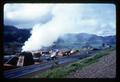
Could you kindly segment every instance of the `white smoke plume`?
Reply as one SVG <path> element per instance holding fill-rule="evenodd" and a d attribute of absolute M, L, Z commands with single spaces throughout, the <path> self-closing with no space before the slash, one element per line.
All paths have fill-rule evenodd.
<path fill-rule="evenodd" d="M 62 7 L 60 4 L 58 7 L 57 5 L 54 9 L 53 8 L 51 12 L 53 15 L 54 16 L 51 21 L 50 21 L 46 24 L 40 25 L 42 24 L 36 24 L 33 28 L 31 33 L 32 33 L 31 37 L 27 40 L 29 41 L 26 41 L 24 46 L 22 47 L 23 51 L 29 51 L 33 50 L 32 51 L 40 49 L 43 47 L 46 47 L 52 45 L 54 41 L 55 41 L 61 36 L 67 33 L 73 32 L 73 28 L 77 25 L 75 25 L 75 21 L 77 17 L 78 13 L 79 14 L 76 9 L 75 6 L 73 9 L 72 5 L 67 6 L 67 8 L 64 8 L 66 7 L 62 5 Z M 67 13 L 67 17 L 66 15 Z M 76 17 L 75 15 L 76 13 Z M 60 11 L 61 10 L 63 11 Z M 70 14 L 71 13 L 73 14 Z"/>
<path fill-rule="evenodd" d="M 103 23 L 102 21 L 98 19 L 99 20 L 95 20 L 97 19 L 91 16 L 88 16 L 88 18 L 83 14 L 85 13 L 89 14 L 90 13 L 86 13 L 90 11 L 90 12 L 94 10 L 87 10 L 87 7 L 85 12 L 83 6 L 84 5 L 74 4 L 56 4 L 58 5 L 54 5 L 54 7 L 52 7 L 49 13 L 50 14 L 52 15 L 52 19 L 47 22 L 43 24 L 39 23 L 34 25 L 32 29 L 31 34 L 32 34 L 29 39 L 25 42 L 23 48 L 22 46 L 22 51 L 33 51 L 41 49 L 43 47 L 47 47 L 53 45 L 54 42 L 61 36 L 68 33 L 77 33 L 77 32 L 81 33 L 85 32 L 86 33 L 95 33 L 96 35 L 95 29 L 96 31 L 96 26 L 98 26 L 98 27 Z M 109 24 L 109 22 L 104 23 L 107 24 Z M 48 14 L 48 13 L 49 12 L 45 13 Z M 87 18 L 82 18 L 85 17 Z"/>

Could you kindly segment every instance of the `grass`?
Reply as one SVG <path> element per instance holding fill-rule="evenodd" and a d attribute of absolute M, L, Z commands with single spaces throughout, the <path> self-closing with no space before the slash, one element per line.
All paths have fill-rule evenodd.
<path fill-rule="evenodd" d="M 98 61 L 99 59 L 100 58 L 106 55 L 108 55 L 114 50 L 116 49 L 107 49 L 109 50 L 101 51 L 90 57 L 85 58 L 76 62 L 69 64 L 67 66 L 55 68 L 53 69 L 51 69 L 38 75 L 37 75 L 34 77 L 32 78 L 65 78 L 68 74 L 69 76 L 69 73 L 76 71 L 78 69 L 82 69 L 84 67 L 89 65 Z"/>

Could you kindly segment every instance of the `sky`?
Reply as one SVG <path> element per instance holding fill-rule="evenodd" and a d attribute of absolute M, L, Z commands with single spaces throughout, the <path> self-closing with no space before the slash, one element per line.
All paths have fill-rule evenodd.
<path fill-rule="evenodd" d="M 93 33 L 99 35 L 107 36 L 108 35 L 112 35 L 116 34 L 116 8 L 114 4 L 54 4 L 56 3 L 52 4 L 28 4 L 12 3 L 10 4 L 5 4 L 4 7 L 4 25 L 13 25 L 19 28 L 32 28 L 32 29 L 37 25 L 39 24 L 40 25 L 39 28 L 41 28 L 41 26 L 46 25 L 50 22 L 54 20 L 58 20 L 58 22 L 62 18 L 63 20 L 61 24 L 65 25 L 64 23 L 71 23 L 71 24 L 67 24 L 66 25 L 66 28 L 73 25 L 70 25 L 72 24 L 76 26 L 72 29 L 69 30 L 74 30 L 75 33 L 80 32 Z M 62 11 L 62 15 L 59 16 L 59 12 L 60 14 Z M 75 20 L 69 22 L 70 19 Z M 68 16 L 66 20 L 65 18 L 64 20 L 64 16 L 66 19 L 66 16 Z M 52 24 L 56 24 L 55 22 Z M 57 14 L 57 18 L 56 16 Z"/>
<path fill-rule="evenodd" d="M 57 41 L 58 38 L 66 34 L 75 33 L 84 33 L 95 34 L 100 36 L 104 36 L 115 35 L 116 33 L 116 8 L 114 4 L 77 4 L 79 3 L 71 4 L 54 4 L 32 4 L 34 3 L 28 4 L 22 4 L 18 3 L 20 4 L 5 4 L 4 7 L 4 24 L 7 25 L 13 25 L 17 27 L 18 28 L 22 28 L 26 29 L 27 28 L 31 28 L 31 35 L 28 39 L 24 44 L 22 48 L 22 51 L 33 51 L 38 50 L 44 47 L 47 47 L 53 45 L 55 41 Z"/>

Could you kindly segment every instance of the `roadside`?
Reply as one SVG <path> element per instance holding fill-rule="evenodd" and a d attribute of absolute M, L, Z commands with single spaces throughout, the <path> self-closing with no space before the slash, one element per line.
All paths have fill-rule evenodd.
<path fill-rule="evenodd" d="M 65 59 L 61 58 L 58 60 L 63 59 L 63 61 L 61 61 L 65 63 L 62 63 L 60 65 L 60 61 L 59 64 L 54 66 L 54 67 L 47 68 L 39 71 L 36 71 L 36 72 L 25 75 L 24 75 L 18 78 L 31 78 L 42 73 L 48 71 L 46 70 L 51 70 L 59 67 L 63 67 L 67 65 L 76 61 L 76 60 L 69 61 L 65 62 L 64 61 L 64 60 Z M 72 56 L 69 56 L 69 58 L 75 59 L 73 58 L 77 56 L 78 56 L 78 58 L 80 53 L 77 53 Z M 53 63 L 54 65 L 54 61 L 50 61 Z M 63 58 L 68 58 L 67 56 Z"/>
<path fill-rule="evenodd" d="M 83 68 L 85 69 L 77 70 L 75 71 L 77 72 L 74 72 L 68 75 L 67 78 L 115 78 L 116 76 L 116 51 L 114 51 L 109 55 L 105 56 L 101 58 L 100 58 L 98 62 L 94 63 L 93 64 L 86 67 Z"/>
<path fill-rule="evenodd" d="M 59 67 L 51 70 L 49 70 L 43 73 L 38 74 L 32 77 L 32 78 L 72 78 L 73 77 L 73 78 L 79 78 L 79 77 L 77 77 L 74 74 L 76 72 L 77 74 L 80 74 L 80 73 L 78 73 L 78 71 L 75 70 L 83 70 L 83 68 L 88 67 L 90 65 L 90 66 L 93 65 L 94 63 L 99 63 L 99 61 L 101 61 L 104 63 L 100 64 L 101 66 L 99 66 L 99 64 L 98 64 L 98 66 L 95 67 L 101 67 L 101 71 L 103 71 L 104 72 L 104 69 L 102 69 L 102 66 L 104 66 L 104 68 L 106 68 L 106 70 L 105 71 L 107 70 L 107 68 L 109 68 L 110 67 L 110 69 L 113 69 L 114 71 L 113 71 L 114 75 L 115 75 L 115 72 L 116 70 L 114 70 L 114 69 L 116 69 L 116 58 L 111 57 L 109 58 L 109 56 L 106 55 L 110 55 L 114 53 L 114 56 L 116 52 L 115 52 L 115 49 L 108 49 L 108 50 L 104 50 L 97 53 L 96 53 L 97 54 L 90 57 L 88 57 L 78 61 L 70 64 L 68 65 L 63 67 Z M 111 63 L 108 63 L 106 64 L 106 61 L 111 62 L 111 61 L 115 60 L 114 63 L 112 65 L 115 65 L 115 66 L 111 66 Z M 87 77 L 81 77 L 81 78 L 87 78 Z M 106 58 L 104 59 L 104 57 L 108 57 L 107 59 Z M 101 57 L 103 57 L 103 59 L 101 60 Z M 111 74 L 108 73 L 108 75 L 110 75 L 111 76 Z M 96 68 L 96 70 L 100 70 Z M 98 73 L 99 76 L 99 72 L 95 72 Z M 107 71 L 110 72 L 110 70 Z M 103 75 L 106 75 L 106 74 L 103 74 Z M 103 76 L 104 78 L 107 78 Z M 111 68 L 111 67 L 113 67 L 113 68 Z M 86 72 L 86 74 L 88 73 Z M 71 77 L 70 75 L 72 75 Z M 97 64 L 94 64 L 97 65 Z M 94 73 L 94 72 L 91 72 Z M 90 74 L 87 74 L 90 75 Z M 103 56 L 105 56 L 103 57 Z M 112 58 L 110 59 L 110 58 Z M 109 65 L 110 64 L 110 66 Z M 71 74 L 69 75 L 69 74 Z M 68 76 L 66 77 L 66 76 Z M 114 50 L 114 51 L 113 50 Z M 103 61 L 104 60 L 104 61 Z M 105 66 L 104 65 L 105 65 Z M 108 67 L 107 66 L 108 66 Z M 94 68 L 94 67 L 93 67 Z M 107 67 L 107 68 L 106 68 Z M 112 73 L 112 72 L 111 72 Z M 73 76 L 74 75 L 74 76 Z M 74 77 L 75 76 L 75 77 Z M 94 76 L 93 76 L 94 77 Z M 114 76 L 115 77 L 115 76 Z"/>

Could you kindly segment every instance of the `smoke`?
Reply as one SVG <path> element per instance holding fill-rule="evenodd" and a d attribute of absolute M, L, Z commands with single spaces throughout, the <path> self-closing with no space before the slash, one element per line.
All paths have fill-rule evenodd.
<path fill-rule="evenodd" d="M 100 22 L 100 21 L 93 17 L 91 18 L 88 16 L 89 19 L 84 18 L 84 16 L 87 17 L 83 14 L 87 12 L 86 11 L 93 11 L 91 8 L 91 10 L 87 10 L 87 7 L 86 10 L 85 12 L 83 6 L 84 5 L 80 6 L 79 4 L 67 4 L 67 7 L 66 4 L 57 4 L 59 5 L 54 5 L 54 7 L 52 7 L 49 13 L 50 15 L 51 13 L 52 18 L 50 20 L 45 23 L 39 23 L 34 25 L 31 32 L 32 35 L 30 37 L 24 44 L 23 48 L 22 46 L 22 51 L 33 51 L 41 49 L 43 47 L 47 47 L 53 45 L 53 44 L 59 37 L 69 33 L 95 33 L 94 31 L 96 30 L 96 26 L 99 26 Z M 47 13 L 48 15 L 48 12 Z M 90 28 L 91 27 L 93 28 Z"/>

